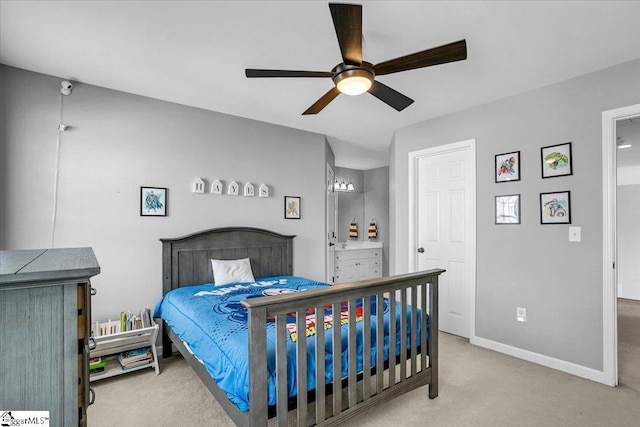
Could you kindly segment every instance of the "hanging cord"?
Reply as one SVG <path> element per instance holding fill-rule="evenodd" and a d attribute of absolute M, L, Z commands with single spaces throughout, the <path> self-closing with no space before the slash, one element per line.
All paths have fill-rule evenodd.
<path fill-rule="evenodd" d="M 61 92 L 59 95 L 59 119 L 58 123 L 56 153 L 55 175 L 54 180 L 53 203 L 52 221 L 51 242 L 51 248 L 54 248 L 57 217 L 58 191 L 59 183 L 60 162 L 61 146 L 61 137 L 62 131 L 59 125 L 63 123 L 62 119 L 63 109 L 63 95 Z"/>

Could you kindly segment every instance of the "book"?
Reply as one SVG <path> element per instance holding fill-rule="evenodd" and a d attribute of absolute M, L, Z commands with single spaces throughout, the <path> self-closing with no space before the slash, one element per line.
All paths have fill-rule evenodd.
<path fill-rule="evenodd" d="M 107 358 L 105 357 L 100 356 L 98 357 L 91 357 L 89 361 L 89 369 L 91 370 L 95 370 L 100 368 L 104 368 L 105 365 L 106 367 L 107 362 Z"/>
<path fill-rule="evenodd" d="M 118 359 L 123 367 L 137 362 L 144 361 L 151 361 L 153 356 L 150 347 L 144 347 L 142 348 L 136 349 L 123 352 L 118 355 Z"/>
<path fill-rule="evenodd" d="M 102 374 L 105 372 L 105 366 L 101 367 L 90 370 L 90 376 L 92 376 Z"/>
<path fill-rule="evenodd" d="M 124 332 L 127 330 L 126 327 L 126 314 L 123 310 L 120 314 L 120 332 Z"/>
<path fill-rule="evenodd" d="M 122 370 L 126 370 L 134 368 L 141 366 L 145 366 L 150 364 L 154 361 L 151 359 L 145 359 L 125 365 L 122 365 Z"/>

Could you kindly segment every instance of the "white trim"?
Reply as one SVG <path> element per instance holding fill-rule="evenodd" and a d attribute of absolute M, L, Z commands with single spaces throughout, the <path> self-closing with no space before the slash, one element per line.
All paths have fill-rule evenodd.
<path fill-rule="evenodd" d="M 616 271 L 613 267 L 616 257 L 616 137 L 616 121 L 622 119 L 629 118 L 640 115 L 640 104 L 602 112 L 602 167 L 603 217 L 603 378 L 602 383 L 612 386 L 618 385 L 617 348 L 617 300 Z"/>
<path fill-rule="evenodd" d="M 463 151 L 470 150 L 472 160 L 469 168 L 468 175 L 472 180 L 471 186 L 472 190 L 471 199 L 472 216 L 471 231 L 472 240 L 470 244 L 472 253 L 471 268 L 472 283 L 467 284 L 467 311 L 469 319 L 469 339 L 475 338 L 475 317 L 476 295 L 476 193 L 476 170 L 475 165 L 476 159 L 475 138 L 463 141 L 410 152 L 408 154 L 408 223 L 409 227 L 408 234 L 408 272 L 416 272 L 417 264 L 416 237 L 417 223 L 418 178 L 417 171 L 418 163 L 421 158 Z"/>
<path fill-rule="evenodd" d="M 335 263 L 334 259 L 335 245 L 337 241 L 336 228 L 337 230 L 337 198 L 334 188 L 335 172 L 332 166 L 328 162 L 326 165 L 326 189 L 327 191 L 325 201 L 326 207 L 326 211 L 325 215 L 326 221 L 325 227 L 326 235 L 325 269 L 325 281 L 328 283 L 334 283 L 335 269 Z M 329 220 L 333 217 L 333 223 Z M 331 198 L 333 198 L 333 203 L 331 203 Z M 329 211 L 333 208 L 333 212 Z"/>
<path fill-rule="evenodd" d="M 475 345 L 515 357 L 577 376 L 601 383 L 605 383 L 605 376 L 603 372 L 590 368 L 565 361 L 536 353 L 530 351 L 500 343 L 487 339 L 476 337 L 472 337 L 469 342 Z"/>

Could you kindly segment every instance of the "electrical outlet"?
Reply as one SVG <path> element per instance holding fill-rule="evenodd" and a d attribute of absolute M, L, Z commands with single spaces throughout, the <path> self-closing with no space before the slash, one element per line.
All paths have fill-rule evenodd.
<path fill-rule="evenodd" d="M 516 310 L 517 321 L 522 322 L 526 322 L 526 308 L 517 307 Z"/>

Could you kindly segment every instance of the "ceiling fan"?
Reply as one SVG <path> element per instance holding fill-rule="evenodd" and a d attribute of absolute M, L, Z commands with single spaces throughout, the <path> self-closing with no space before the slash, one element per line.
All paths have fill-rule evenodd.
<path fill-rule="evenodd" d="M 262 69 L 246 69 L 245 73 L 247 78 L 289 77 L 331 77 L 335 86 L 305 111 L 302 115 L 317 114 L 341 93 L 355 95 L 368 92 L 400 112 L 415 101 L 376 80 L 374 76 L 389 74 L 467 59 L 466 40 L 462 40 L 386 61 L 374 65 L 362 60 L 362 5 L 329 3 L 329 6 L 342 56 L 343 62 L 335 66 L 330 72 Z"/>

